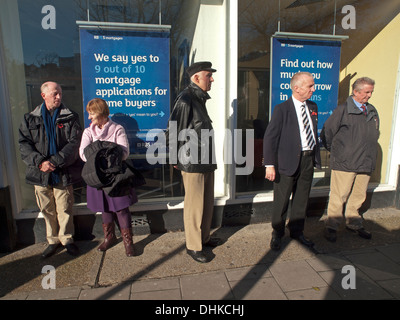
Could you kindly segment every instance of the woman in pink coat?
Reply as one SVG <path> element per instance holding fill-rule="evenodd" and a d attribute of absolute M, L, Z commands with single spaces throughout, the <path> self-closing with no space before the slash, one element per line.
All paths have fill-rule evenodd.
<path fill-rule="evenodd" d="M 94 188 L 87 185 L 87 205 L 89 209 L 95 212 L 102 212 L 102 220 L 103 230 L 105 238 L 103 243 L 97 249 L 101 251 L 105 251 L 117 243 L 114 220 L 118 223 L 121 233 L 127 256 L 134 256 L 134 249 L 132 237 L 131 214 L 128 207 L 137 202 L 137 198 L 135 190 L 132 187 L 129 195 L 118 197 L 110 197 L 101 189 Z M 103 99 L 95 98 L 88 102 L 86 109 L 89 115 L 91 122 L 90 126 L 84 130 L 79 150 L 81 159 L 86 162 L 84 151 L 89 144 L 98 140 L 112 142 L 122 146 L 124 151 L 123 156 L 123 160 L 127 159 L 129 155 L 129 143 L 124 128 L 120 125 L 112 121 L 109 117 L 109 108 L 107 104 Z"/>

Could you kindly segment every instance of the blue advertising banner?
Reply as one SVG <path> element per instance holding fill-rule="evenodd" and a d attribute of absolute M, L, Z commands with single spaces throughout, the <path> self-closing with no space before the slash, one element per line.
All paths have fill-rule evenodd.
<path fill-rule="evenodd" d="M 321 131 L 324 123 L 337 105 L 339 82 L 340 59 L 341 41 L 277 38 L 273 38 L 272 43 L 271 98 L 271 114 L 274 106 L 288 99 L 292 94 L 290 87 L 290 80 L 294 74 L 300 71 L 310 72 L 314 78 L 316 90 L 310 100 L 314 101 L 318 106 L 318 134 Z"/>
<path fill-rule="evenodd" d="M 81 59 L 83 102 L 86 128 L 91 124 L 85 107 L 92 98 L 103 98 L 110 107 L 110 118 L 114 121 L 123 125 L 127 133 L 130 144 L 131 153 L 137 153 L 144 154 L 149 144 L 154 141 L 146 141 L 146 133 L 152 129 L 166 129 L 169 116 L 170 104 L 170 33 L 163 31 L 145 31 L 90 29 L 81 28 L 80 33 Z"/>

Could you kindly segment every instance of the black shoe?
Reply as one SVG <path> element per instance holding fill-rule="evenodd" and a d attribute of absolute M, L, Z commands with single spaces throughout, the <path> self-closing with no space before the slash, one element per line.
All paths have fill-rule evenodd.
<path fill-rule="evenodd" d="M 187 249 L 187 254 L 191 256 L 194 260 L 201 263 L 205 263 L 209 262 L 209 260 L 204 254 L 202 251 L 196 251 Z"/>
<path fill-rule="evenodd" d="M 67 253 L 73 256 L 78 256 L 79 254 L 79 250 L 77 246 L 73 243 L 68 243 L 70 244 L 65 245 L 65 247 L 67 251 Z"/>
<path fill-rule="evenodd" d="M 325 238 L 329 241 L 332 242 L 336 242 L 337 238 L 337 234 L 336 230 L 329 228 L 325 228 L 324 233 Z"/>
<path fill-rule="evenodd" d="M 272 250 L 276 251 L 280 250 L 281 246 L 281 237 L 273 235 L 270 243 L 270 246 Z"/>
<path fill-rule="evenodd" d="M 203 246 L 210 247 L 216 247 L 221 245 L 222 244 L 222 240 L 219 238 L 210 238 L 208 242 L 204 243 Z"/>
<path fill-rule="evenodd" d="M 54 244 L 49 244 L 45 250 L 44 250 L 42 254 L 42 258 L 47 258 L 55 254 L 60 244 L 58 243 Z"/>
<path fill-rule="evenodd" d="M 347 229 L 358 234 L 361 237 L 365 239 L 370 239 L 372 238 L 372 234 L 368 231 L 362 227 L 362 228 L 357 229 L 353 229 L 346 226 L 346 230 Z"/>
<path fill-rule="evenodd" d="M 293 237 L 292 238 L 296 240 L 302 244 L 310 248 L 312 248 L 314 245 L 314 243 L 310 240 L 306 238 L 305 238 L 303 234 L 301 234 L 301 235 Z"/>

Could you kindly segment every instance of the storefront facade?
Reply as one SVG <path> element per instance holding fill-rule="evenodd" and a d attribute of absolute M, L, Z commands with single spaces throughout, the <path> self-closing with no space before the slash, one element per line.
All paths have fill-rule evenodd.
<path fill-rule="evenodd" d="M 400 26 L 400 3 L 396 0 L 357 0 L 304 1 L 286 0 L 275 1 L 215 0 L 117 0 L 109 1 L 97 0 L 51 1 L 2 0 L 0 14 L 0 106 L 2 116 L 0 120 L 0 187 L 7 188 L 18 239 L 23 243 L 40 241 L 43 222 L 35 201 L 33 187 L 25 183 L 25 166 L 19 155 L 18 128 L 24 114 L 32 110 L 41 103 L 40 87 L 43 82 L 52 80 L 61 84 L 63 91 L 63 102 L 79 114 L 82 126 L 84 126 L 84 109 L 82 96 L 81 55 L 78 21 L 87 21 L 170 26 L 170 109 L 175 97 L 188 84 L 184 70 L 191 62 L 209 60 L 217 70 L 207 106 L 216 133 L 215 138 L 217 166 L 215 189 L 215 226 L 268 221 L 273 197 L 272 183 L 264 179 L 264 169 L 261 165 L 262 136 L 270 118 L 271 38 L 277 31 L 292 33 L 343 36 L 341 47 L 338 103 L 343 102 L 351 93 L 351 85 L 357 77 L 368 76 L 376 81 L 375 91 L 370 101 L 379 111 L 381 125 L 380 129 L 378 166 L 371 179 L 367 206 L 393 206 L 396 193 L 398 166 L 400 162 L 400 112 L 400 45 L 397 37 Z M 151 165 L 142 161 L 140 167 L 146 179 L 147 184 L 137 190 L 140 201 L 131 208 L 134 226 L 138 232 L 159 232 L 182 229 L 182 215 L 184 190 L 180 174 L 169 165 L 161 164 Z M 310 204 L 310 213 L 323 214 L 329 194 L 329 153 L 323 152 L 323 168 L 315 172 Z M 88 225 L 96 223 L 96 215 L 86 208 L 85 188 L 84 183 L 74 186 L 77 233 L 83 238 Z M 240 173 L 242 164 L 226 160 L 226 155 L 246 146 L 245 130 L 253 132 L 254 170 L 247 174 Z M 243 143 L 235 138 L 227 145 L 227 133 L 236 130 L 243 133 Z"/>

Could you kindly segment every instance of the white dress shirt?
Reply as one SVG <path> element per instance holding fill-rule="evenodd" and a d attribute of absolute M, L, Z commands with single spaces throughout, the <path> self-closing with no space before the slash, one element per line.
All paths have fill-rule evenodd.
<path fill-rule="evenodd" d="M 300 130 L 300 134 L 302 147 L 302 151 L 306 151 L 310 150 L 307 143 L 305 129 L 302 117 L 302 114 L 301 107 L 303 103 L 292 96 L 292 98 L 295 108 L 297 116 L 299 126 Z M 311 118 L 307 104 L 304 102 L 306 106 L 306 112 L 311 128 L 311 130 L 313 134 L 314 142 L 316 142 L 315 136 L 312 119 Z"/>

